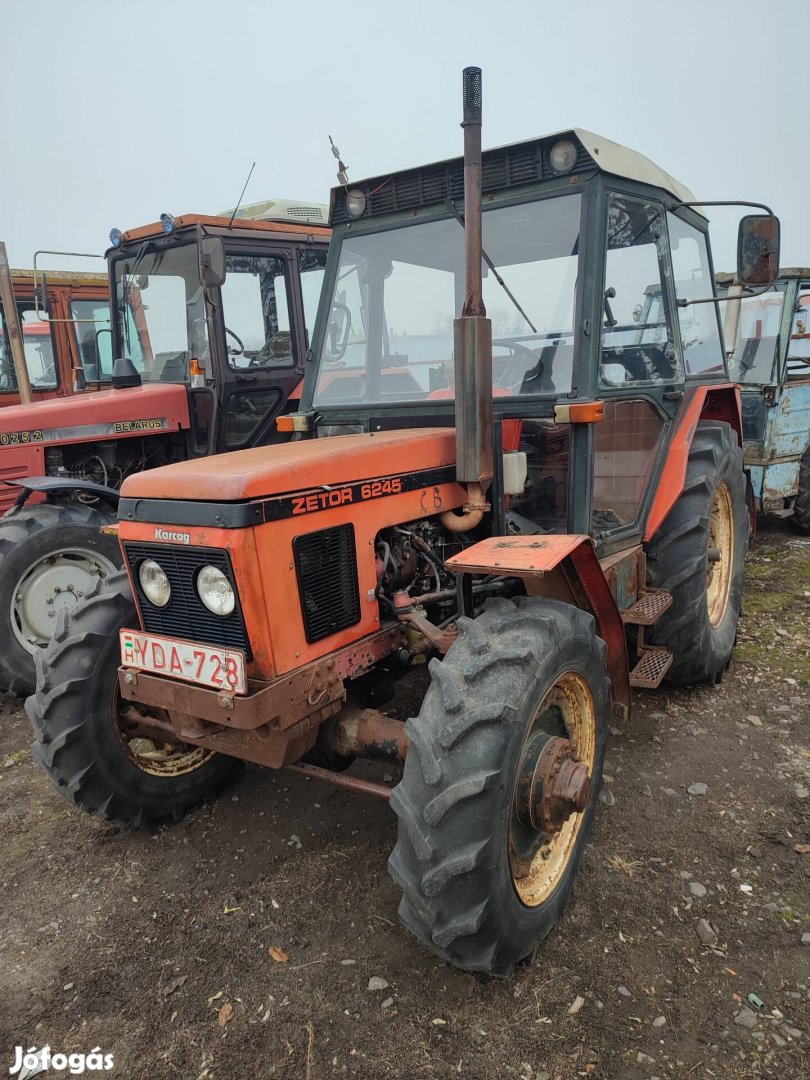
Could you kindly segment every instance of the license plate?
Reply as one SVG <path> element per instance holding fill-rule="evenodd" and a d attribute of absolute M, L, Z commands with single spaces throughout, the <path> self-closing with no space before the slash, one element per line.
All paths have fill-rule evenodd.
<path fill-rule="evenodd" d="M 120 630 L 121 661 L 123 666 L 165 675 L 200 685 L 237 694 L 245 694 L 247 690 L 245 655 L 243 651 L 212 647 L 167 637 L 128 630 Z"/>

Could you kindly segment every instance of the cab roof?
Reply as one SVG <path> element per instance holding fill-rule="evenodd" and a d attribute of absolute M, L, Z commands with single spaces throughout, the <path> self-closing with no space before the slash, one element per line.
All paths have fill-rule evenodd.
<path fill-rule="evenodd" d="M 36 274 L 38 287 L 44 275 L 49 284 L 81 285 L 100 286 L 106 289 L 108 285 L 107 272 L 95 273 L 86 271 L 38 269 Z M 10 273 L 14 283 L 34 285 L 34 269 L 11 269 Z"/>
<path fill-rule="evenodd" d="M 328 240 L 331 231 L 327 226 L 311 225 L 305 222 L 295 223 L 287 221 L 261 220 L 237 217 L 231 221 L 230 216 L 185 214 L 174 218 L 174 232 L 200 224 L 212 229 L 227 231 L 257 231 L 265 233 L 321 237 Z M 123 244 L 154 237 L 161 237 L 166 235 L 163 225 L 159 221 L 125 231 L 123 235 Z"/>
<path fill-rule="evenodd" d="M 695 196 L 689 189 L 644 155 L 610 140 L 581 128 L 572 129 L 488 150 L 483 153 L 482 186 L 484 193 L 516 188 L 560 175 L 571 175 L 596 169 L 609 174 L 651 185 L 667 192 L 680 202 L 696 202 Z M 350 189 L 359 189 L 368 197 L 368 208 L 365 216 L 374 216 L 463 198 L 463 157 L 456 157 L 428 165 L 349 183 Z M 561 174 L 554 170 L 550 161 L 550 149 L 561 139 L 573 140 L 577 149 L 576 161 L 569 173 Z M 350 220 L 341 197 L 343 186 L 336 186 L 330 192 L 330 221 L 332 225 Z"/>

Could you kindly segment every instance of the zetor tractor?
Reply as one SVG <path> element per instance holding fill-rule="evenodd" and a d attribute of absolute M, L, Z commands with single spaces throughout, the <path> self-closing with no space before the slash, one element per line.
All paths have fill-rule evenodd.
<path fill-rule="evenodd" d="M 108 254 L 112 325 L 81 323 L 86 338 L 81 376 L 87 388 L 82 395 L 0 409 L 0 510 L 8 510 L 0 525 L 0 688 L 29 694 L 35 686 L 34 654 L 50 640 L 59 610 L 83 598 L 96 577 L 106 578 L 122 565 L 119 544 L 100 529 L 114 522 L 121 483 L 126 476 L 161 465 L 279 439 L 274 421 L 301 383 L 324 270 L 329 233 L 325 207 L 277 202 L 244 209 L 266 218 L 182 216 L 125 232 L 113 229 Z"/>
<path fill-rule="evenodd" d="M 782 268 L 778 280 L 765 291 L 740 287 L 732 274 L 717 274 L 718 289 L 726 296 L 724 331 L 731 376 L 741 384 L 745 463 L 757 510 L 789 516 L 796 530 L 810 535 L 810 268 Z"/>
<path fill-rule="evenodd" d="M 568 898 L 594 816 L 609 725 L 628 720 L 632 686 L 718 681 L 729 662 L 739 615 L 748 529 L 738 393 L 726 375 L 716 304 L 700 305 L 700 335 L 681 337 L 682 305 L 714 295 L 706 221 L 689 192 L 648 158 L 578 129 L 481 153 L 481 73 L 465 70 L 464 157 L 372 179 L 332 193 L 333 236 L 300 411 L 278 421 L 298 434 L 296 441 L 162 468 L 124 481 L 118 527 L 126 568 L 58 621 L 53 643 L 38 657 L 37 693 L 26 702 L 35 733 L 34 753 L 62 794 L 87 811 L 138 824 L 178 815 L 222 784 L 239 758 L 332 781 L 390 799 L 399 835 L 388 868 L 402 891 L 400 918 L 423 944 L 460 968 L 507 976 L 557 922 Z M 767 214 L 742 221 L 739 279 L 765 281 L 776 272 L 778 222 Z M 427 661 L 431 680 L 417 715 L 403 724 L 377 711 L 397 680 Z M 393 789 L 343 772 L 357 754 L 405 762 L 401 780 Z M 632 317 L 651 281 L 660 284 L 666 307 L 654 326 L 642 327 Z"/>

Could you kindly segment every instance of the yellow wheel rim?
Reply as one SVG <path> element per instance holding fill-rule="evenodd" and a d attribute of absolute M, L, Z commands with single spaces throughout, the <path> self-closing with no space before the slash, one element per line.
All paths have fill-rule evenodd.
<path fill-rule="evenodd" d="M 716 489 L 712 503 L 709 526 L 709 542 L 707 576 L 707 601 L 709 621 L 713 627 L 719 626 L 724 619 L 728 607 L 734 555 L 733 505 L 731 493 L 726 483 L 721 482 Z"/>
<path fill-rule="evenodd" d="M 140 718 L 146 719 L 134 706 L 123 701 L 116 686 L 114 693 L 114 706 L 116 710 L 118 735 L 131 761 L 140 771 L 153 776 L 169 779 L 192 773 L 202 767 L 215 756 L 215 751 L 185 743 L 161 740 L 158 734 L 145 733 L 139 726 Z"/>
<path fill-rule="evenodd" d="M 517 821 L 518 780 L 513 795 L 508 844 L 510 871 L 514 888 L 522 903 L 529 907 L 536 907 L 548 900 L 560 883 L 572 857 L 588 809 L 572 813 L 559 830 L 550 834 L 536 831 L 532 842 L 528 830 Z M 583 763 L 592 780 L 596 753 L 596 715 L 592 693 L 585 679 L 578 673 L 569 671 L 558 677 L 535 712 L 518 761 L 523 761 L 525 749 L 532 737 L 543 732 L 569 740 L 573 745 L 578 761 Z"/>

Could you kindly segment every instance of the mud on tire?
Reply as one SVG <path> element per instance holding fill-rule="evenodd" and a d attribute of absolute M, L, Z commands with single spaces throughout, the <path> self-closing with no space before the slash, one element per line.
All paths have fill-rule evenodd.
<path fill-rule="evenodd" d="M 115 539 L 100 532 L 101 527 L 113 520 L 109 515 L 79 503 L 44 503 L 4 516 L 0 521 L 0 640 L 3 644 L 0 654 L 0 688 L 22 695 L 33 693 L 36 678 L 33 650 L 28 649 L 20 642 L 14 627 L 17 586 L 25 574 L 38 563 L 71 548 L 96 553 L 108 569 L 121 567 L 121 552 Z"/>
<path fill-rule="evenodd" d="M 516 602 L 492 600 L 478 620 L 459 619 L 459 637 L 442 661 L 430 662 L 432 680 L 418 717 L 405 724 L 411 743 L 402 778 L 390 801 L 398 819 L 398 841 L 389 861 L 389 872 L 404 894 L 398 911 L 403 922 L 427 948 L 460 968 L 507 977 L 559 921 L 569 895 L 590 830 L 600 783 L 610 716 L 610 684 L 604 665 L 605 648 L 591 616 L 567 604 L 527 597 Z M 517 767 L 526 733 L 549 689 L 564 672 L 575 672 L 590 689 L 594 721 L 591 795 L 554 888 L 542 903 L 531 907 L 520 899 L 512 875 L 509 853 L 511 812 Z"/>
<path fill-rule="evenodd" d="M 119 572 L 100 584 L 88 599 L 59 615 L 53 640 L 36 658 L 37 676 L 36 692 L 27 699 L 25 707 L 34 729 L 33 756 L 48 774 L 60 794 L 85 811 L 135 825 L 145 825 L 165 818 L 180 819 L 186 810 L 217 791 L 242 765 L 236 759 L 190 746 L 184 759 L 162 761 L 159 753 L 135 753 L 117 728 L 119 645 L 119 628 L 139 625 L 126 573 Z"/>
<path fill-rule="evenodd" d="M 725 422 L 699 422 L 689 454 L 683 491 L 647 549 L 648 584 L 672 592 L 673 605 L 648 632 L 648 642 L 668 648 L 675 657 L 667 679 L 674 685 L 718 681 L 730 661 L 741 607 L 744 578 L 744 564 L 749 532 L 742 453 L 735 431 Z M 716 499 L 728 500 L 730 509 L 730 538 L 732 550 L 728 553 L 728 591 L 724 610 L 713 623 L 710 612 L 708 578 L 710 570 L 715 574 L 722 564 L 710 564 L 712 509 Z"/>

